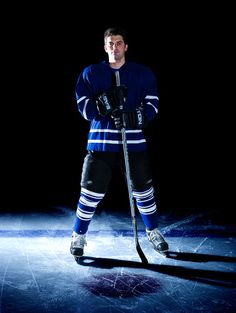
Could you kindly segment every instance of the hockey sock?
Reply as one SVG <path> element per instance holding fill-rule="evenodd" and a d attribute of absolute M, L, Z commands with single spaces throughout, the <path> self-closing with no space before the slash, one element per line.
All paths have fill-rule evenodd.
<path fill-rule="evenodd" d="M 90 191 L 84 188 L 81 188 L 81 192 L 76 212 L 76 216 L 74 226 L 74 231 L 79 234 L 84 234 L 87 232 L 89 224 L 94 214 L 98 204 L 103 198 L 105 194 L 103 193 L 98 193 Z"/>
<path fill-rule="evenodd" d="M 157 208 L 154 196 L 154 191 L 153 187 L 150 187 L 149 189 L 141 191 L 133 191 L 133 195 L 136 201 L 137 207 L 141 216 L 142 219 L 146 227 L 146 228 L 151 229 L 157 228 Z"/>

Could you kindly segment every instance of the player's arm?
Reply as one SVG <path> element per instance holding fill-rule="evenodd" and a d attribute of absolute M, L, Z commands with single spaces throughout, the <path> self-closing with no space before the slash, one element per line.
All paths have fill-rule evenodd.
<path fill-rule="evenodd" d="M 76 101 L 78 109 L 81 114 L 85 119 L 90 121 L 95 118 L 98 114 L 97 106 L 94 97 L 92 88 L 87 76 L 87 70 L 84 70 L 79 76 L 76 84 L 75 93 Z"/>
<path fill-rule="evenodd" d="M 158 114 L 159 104 L 159 100 L 157 80 L 152 71 L 148 69 L 145 76 L 144 83 L 144 93 L 142 102 L 147 120 L 147 122 L 151 121 Z"/>
<path fill-rule="evenodd" d="M 127 94 L 127 89 L 125 85 L 112 87 L 105 90 L 101 92 L 97 92 L 98 86 L 97 82 L 93 79 L 94 75 L 90 68 L 86 68 L 81 74 L 78 79 L 76 86 L 76 98 L 78 109 L 79 111 L 86 120 L 91 120 L 95 118 L 101 118 L 105 116 L 111 115 L 111 113 L 121 108 L 122 105 L 126 98 Z"/>

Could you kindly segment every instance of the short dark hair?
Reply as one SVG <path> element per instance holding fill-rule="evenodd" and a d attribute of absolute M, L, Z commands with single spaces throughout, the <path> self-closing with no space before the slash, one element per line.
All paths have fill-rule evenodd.
<path fill-rule="evenodd" d="M 122 36 L 123 39 L 125 44 L 129 43 L 128 42 L 128 36 L 127 32 L 124 28 L 118 27 L 111 27 L 107 28 L 104 32 L 104 41 L 105 39 L 105 38 L 111 36 L 115 35 L 119 35 Z"/>

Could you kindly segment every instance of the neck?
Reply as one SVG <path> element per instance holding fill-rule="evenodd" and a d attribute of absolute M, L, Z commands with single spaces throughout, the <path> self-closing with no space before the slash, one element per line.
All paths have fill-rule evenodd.
<path fill-rule="evenodd" d="M 125 59 L 123 59 L 118 61 L 111 60 L 113 61 L 109 60 L 109 64 L 111 68 L 116 69 L 118 69 L 124 65 L 125 61 Z"/>

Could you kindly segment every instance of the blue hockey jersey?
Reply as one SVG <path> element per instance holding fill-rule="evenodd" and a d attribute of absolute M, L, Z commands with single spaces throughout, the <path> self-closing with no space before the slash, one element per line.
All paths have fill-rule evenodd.
<path fill-rule="evenodd" d="M 102 61 L 101 63 L 93 64 L 85 68 L 79 76 L 76 85 L 75 91 L 76 99 L 79 111 L 86 120 L 90 121 L 90 129 L 88 135 L 87 150 L 98 151 L 105 151 L 118 152 L 123 150 L 122 143 L 121 131 L 116 129 L 112 118 L 107 116 L 101 116 L 98 111 L 96 103 L 96 96 L 110 88 L 114 85 L 114 69 L 112 69 L 107 61 Z M 119 70 L 120 80 L 120 84 L 126 86 L 128 90 L 127 98 L 124 104 L 124 111 L 132 111 L 143 103 L 148 122 L 152 120 L 158 112 L 159 99 L 157 89 L 157 82 L 154 73 L 146 66 L 133 62 L 126 62 Z M 127 145 L 128 151 L 142 151 L 147 149 L 147 143 L 142 129 L 136 129 L 128 130 L 127 128 L 126 133 Z"/>

